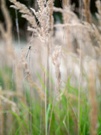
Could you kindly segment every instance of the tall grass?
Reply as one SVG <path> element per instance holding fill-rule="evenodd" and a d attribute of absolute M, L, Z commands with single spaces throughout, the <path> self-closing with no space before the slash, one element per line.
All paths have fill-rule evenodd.
<path fill-rule="evenodd" d="M 4 26 L 0 21 L 0 30 L 3 42 L 0 49 L 0 60 L 1 58 L 0 67 L 0 123 L 1 127 L 0 131 L 0 135 L 69 135 L 101 135 L 101 115 L 100 117 L 101 109 L 101 101 L 100 97 L 101 93 L 100 91 L 101 83 L 101 66 L 100 62 L 101 58 L 100 52 L 101 46 L 100 31 L 100 26 L 101 4 L 98 0 L 96 4 L 99 12 L 95 15 L 98 19 L 98 25 L 94 24 L 95 21 L 92 16 L 90 12 L 90 0 L 84 0 L 80 5 L 79 14 L 79 18 L 73 13 L 72 8 L 74 8 L 70 5 L 70 1 L 63 0 L 62 3 L 63 9 L 54 7 L 54 0 L 36 0 L 38 7 L 37 11 L 32 7 L 28 8 L 23 4 L 15 0 L 9 0 L 11 3 L 11 8 L 15 9 L 23 15 L 21 16 L 28 21 L 28 29 L 31 33 L 30 39 L 25 47 L 18 52 L 14 49 L 12 32 L 12 28 L 11 19 L 9 14 L 4 0 L 1 0 L 1 9 L 3 13 L 6 25 L 6 30 Z M 53 13 L 55 12 L 59 12 L 62 14 L 63 24 L 55 24 Z M 18 40 L 20 40 L 19 34 L 20 30 L 17 23 Z"/>

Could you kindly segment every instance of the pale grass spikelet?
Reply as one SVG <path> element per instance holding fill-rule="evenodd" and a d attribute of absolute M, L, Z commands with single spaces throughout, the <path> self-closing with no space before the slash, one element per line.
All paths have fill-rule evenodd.
<path fill-rule="evenodd" d="M 31 9 L 35 15 L 39 22 L 38 35 L 38 36 L 40 39 L 42 41 L 49 40 L 47 39 L 49 37 L 49 26 L 50 28 L 49 23 L 49 16 L 48 9 L 49 8 L 45 7 L 44 8 L 41 12 L 40 8 L 37 13 L 34 9 L 31 8 Z M 46 38 L 46 37 L 47 37 L 47 38 Z"/>
<path fill-rule="evenodd" d="M 40 86 L 37 86 L 39 85 L 35 82 L 33 80 L 32 74 L 30 72 L 29 66 L 27 61 L 26 60 L 26 56 L 25 58 L 26 54 L 23 50 L 23 52 L 21 58 L 22 68 L 24 71 L 25 78 L 29 84 L 31 88 L 35 88 L 36 89 L 39 96 L 42 101 L 46 100 L 45 99 L 45 97 L 44 92 Z"/>
<path fill-rule="evenodd" d="M 56 91 L 55 89 L 56 93 L 56 96 L 59 96 L 60 94 L 61 78 L 61 74 L 60 70 L 61 58 L 62 53 L 61 46 L 57 46 L 54 51 L 52 55 L 52 61 L 55 67 L 56 81 L 56 89 L 55 87 Z"/>
<path fill-rule="evenodd" d="M 55 0 L 48 0 L 47 2 L 47 6 L 49 11 L 50 21 L 49 19 L 50 25 L 50 29 L 52 32 L 54 23 L 53 13 L 54 1 Z"/>
<path fill-rule="evenodd" d="M 18 9 L 21 14 L 22 12 L 22 17 L 26 19 L 33 28 L 37 28 L 37 25 L 34 17 L 29 9 L 23 4 L 22 4 L 19 2 L 15 0 L 8 0 L 16 6 L 10 6 L 17 9 L 17 11 Z"/>
<path fill-rule="evenodd" d="M 45 1 L 39 0 L 37 1 L 38 3 L 39 8 L 37 12 L 32 8 L 31 9 L 35 15 L 39 22 L 38 31 L 38 37 L 42 40 L 40 41 L 46 42 L 50 39 L 48 39 L 50 36 L 50 34 L 53 28 L 53 15 L 52 17 L 53 13 L 53 0 L 51 1 L 46 1 L 48 2 Z"/>
<path fill-rule="evenodd" d="M 46 5 L 46 0 L 37 0 L 38 5 L 41 12 L 45 7 Z"/>

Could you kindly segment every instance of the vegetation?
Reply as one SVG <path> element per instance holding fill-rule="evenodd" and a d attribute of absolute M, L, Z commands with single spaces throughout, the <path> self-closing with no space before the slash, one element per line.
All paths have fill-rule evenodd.
<path fill-rule="evenodd" d="M 69 0 L 62 0 L 63 9 L 54 7 L 54 0 L 37 0 L 38 7 L 37 11 L 33 8 L 28 8 L 23 4 L 15 0 L 9 0 L 11 3 L 11 8 L 15 9 L 16 17 L 16 25 L 18 40 L 18 47 L 15 48 L 12 33 L 12 27 L 11 18 L 6 7 L 5 1 L 1 0 L 1 9 L 5 20 L 5 24 L 0 22 L 1 41 L 0 44 L 0 127 L 0 135 L 69 135 L 101 135 L 101 115 L 100 117 L 101 109 L 101 98 L 100 100 L 101 92 L 101 53 L 100 55 L 101 47 L 101 40 L 100 36 L 101 28 L 100 29 L 101 23 L 101 4 L 99 0 L 96 3 L 98 11 L 96 15 L 97 20 L 91 15 L 90 10 L 90 0 L 84 0 L 79 10 L 79 18 L 73 13 L 73 8 L 70 4 Z M 27 20 L 28 24 L 28 30 L 30 33 L 30 37 L 28 37 L 28 43 L 22 49 L 19 31 L 20 33 L 19 24 L 19 19 L 17 16 L 18 12 L 20 12 L 23 18 Z M 63 21 L 61 22 L 54 23 L 54 13 L 60 12 Z"/>

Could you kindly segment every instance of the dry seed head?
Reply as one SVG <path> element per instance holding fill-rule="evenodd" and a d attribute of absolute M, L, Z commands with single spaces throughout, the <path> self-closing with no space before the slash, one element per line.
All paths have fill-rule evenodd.
<path fill-rule="evenodd" d="M 52 57 L 52 61 L 54 65 L 60 65 L 60 60 L 61 50 L 61 46 L 57 46 L 59 47 L 56 47 L 54 52 L 53 53 Z"/>
<path fill-rule="evenodd" d="M 22 12 L 22 17 L 26 19 L 31 25 L 32 26 L 34 27 L 32 28 L 37 28 L 37 25 L 35 19 L 33 15 L 27 7 L 23 4 L 22 4 L 19 2 L 15 0 L 8 0 L 11 2 L 16 6 L 12 6 L 17 8 L 15 9 L 18 9 L 21 14 Z"/>

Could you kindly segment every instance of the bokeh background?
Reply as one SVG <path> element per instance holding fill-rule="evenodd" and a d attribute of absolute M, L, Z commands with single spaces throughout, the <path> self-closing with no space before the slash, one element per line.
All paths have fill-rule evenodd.
<path fill-rule="evenodd" d="M 6 0 L 6 2 L 8 9 L 10 13 L 13 24 L 13 30 L 12 30 L 14 38 L 16 39 L 17 35 L 16 28 L 16 18 L 18 17 L 18 20 L 20 32 L 20 38 L 21 36 L 22 40 L 26 40 L 27 38 L 27 33 L 28 35 L 27 30 L 27 21 L 23 18 L 22 18 L 20 13 L 17 12 L 17 17 L 16 16 L 16 11 L 14 9 L 10 8 L 11 2 L 10 4 L 9 0 Z M 20 2 L 24 4 L 29 8 L 32 7 L 36 8 L 37 11 L 37 4 L 36 0 L 17 0 Z M 79 2 L 79 0 L 70 0 L 71 5 L 74 7 L 73 9 L 76 15 L 79 17 L 79 5 L 80 7 Z M 97 12 L 96 3 L 95 5 L 96 0 L 91 0 L 90 5 L 90 9 L 93 16 L 97 16 L 95 15 Z M 54 18 L 55 22 L 58 21 L 61 23 L 62 23 L 62 15 L 59 13 L 54 13 Z M 54 4 L 56 8 L 57 7 L 62 7 L 62 1 L 60 0 L 55 0 Z M 0 21 L 4 23 L 5 26 L 5 24 L 3 16 L 1 9 L 0 10 Z"/>

